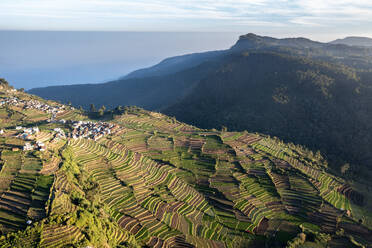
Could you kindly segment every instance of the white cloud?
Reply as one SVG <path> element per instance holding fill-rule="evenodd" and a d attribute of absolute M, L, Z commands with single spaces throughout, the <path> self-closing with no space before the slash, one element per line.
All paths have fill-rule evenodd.
<path fill-rule="evenodd" d="M 177 22 L 179 27 L 193 29 L 197 27 L 209 27 L 213 24 L 225 26 L 234 26 L 279 27 L 303 26 L 308 27 L 327 27 L 351 25 L 361 25 L 372 24 L 372 1 L 368 0 L 258 0 L 142 0 L 135 1 L 123 0 L 0 0 L 0 7 L 2 11 L 0 18 L 0 28 L 32 28 L 69 29 L 73 28 L 86 29 L 125 29 L 129 27 L 150 30 L 155 24 L 161 29 L 173 28 Z"/>

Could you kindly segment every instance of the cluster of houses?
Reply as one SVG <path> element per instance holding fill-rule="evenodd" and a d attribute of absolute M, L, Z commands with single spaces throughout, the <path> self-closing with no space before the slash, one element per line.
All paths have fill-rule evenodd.
<path fill-rule="evenodd" d="M 37 150 L 42 152 L 45 151 L 46 147 L 44 143 L 40 141 L 36 141 L 35 143 L 31 144 L 31 142 L 26 142 L 24 146 L 23 145 L 23 150 L 26 151 L 30 151 Z"/>
<path fill-rule="evenodd" d="M 0 102 L 0 106 L 2 106 L 8 104 L 6 105 L 11 105 L 16 106 L 18 103 L 18 98 L 14 97 L 10 97 L 12 98 L 2 98 Z"/>
<path fill-rule="evenodd" d="M 54 136 L 51 142 L 64 138 L 69 137 L 74 139 L 83 138 L 97 140 L 108 134 L 112 133 L 118 126 L 114 124 L 105 122 L 101 122 L 79 121 L 67 121 L 66 123 L 71 124 L 72 128 L 72 132 L 66 134 L 63 129 L 59 128 L 53 128 Z M 39 132 L 39 130 L 37 127 L 27 128 L 17 127 L 16 130 L 22 130 L 23 128 L 23 133 L 18 134 L 17 137 L 27 140 L 27 141 L 23 147 L 23 150 L 28 151 L 37 150 L 41 151 L 45 151 L 46 147 L 44 143 L 40 141 L 29 141 L 34 138 L 32 135 Z"/>
<path fill-rule="evenodd" d="M 53 131 L 55 132 L 54 139 L 57 140 L 61 139 L 62 138 L 66 138 L 66 135 L 63 129 L 59 128 L 54 128 Z"/>
<path fill-rule="evenodd" d="M 60 105 L 52 106 L 48 104 L 35 100 L 23 100 L 16 97 L 11 97 L 9 98 L 3 98 L 0 102 L 0 107 L 4 105 L 19 106 L 23 106 L 24 109 L 34 109 L 42 111 L 47 113 L 51 113 L 55 116 L 56 114 L 64 112 L 66 107 L 64 105 Z"/>
<path fill-rule="evenodd" d="M 17 129 L 15 130 L 23 130 L 23 133 L 20 133 L 15 137 L 23 139 L 27 141 L 23 147 L 23 150 L 28 151 L 37 150 L 41 151 L 45 151 L 46 147 L 45 143 L 41 141 L 36 139 L 36 141 L 33 135 L 39 133 L 39 127 L 23 128 L 19 126 L 15 128 Z M 59 128 L 54 128 L 53 131 L 54 131 L 54 135 L 52 140 L 50 141 L 56 141 L 62 138 L 66 138 L 66 135 L 63 129 Z"/>
<path fill-rule="evenodd" d="M 28 143 L 27 141 L 23 147 L 23 150 L 28 151 L 34 150 L 45 151 L 46 147 L 44 143 L 40 141 L 32 142 L 31 144 L 31 140 L 34 140 L 34 135 L 40 132 L 40 131 L 38 127 L 30 127 L 26 128 L 21 126 L 17 126 L 16 129 L 17 130 L 22 131 L 15 137 L 23 139 L 28 141 Z"/>
<path fill-rule="evenodd" d="M 90 139 L 97 140 L 101 138 L 106 135 L 110 134 L 119 127 L 115 124 L 104 122 L 78 121 L 71 121 L 59 120 L 58 122 L 69 125 L 73 131 L 67 133 L 61 128 L 57 127 L 53 129 L 53 137 L 49 142 L 57 141 L 61 139 L 70 138 L 76 139 L 81 138 L 85 138 Z M 20 132 L 15 137 L 23 139 L 26 141 L 25 145 L 23 146 L 23 150 L 28 151 L 38 150 L 41 151 L 45 151 L 46 145 L 42 142 L 38 140 L 35 135 L 39 133 L 40 131 L 38 127 L 27 127 L 17 126 L 15 129 Z M 0 133 L 4 133 L 4 130 L 0 130 Z"/>
<path fill-rule="evenodd" d="M 113 132 L 118 126 L 114 124 L 105 122 L 77 121 L 56 120 L 57 114 L 64 112 L 67 110 L 65 105 L 60 105 L 52 106 L 36 100 L 23 100 L 16 97 L 0 98 L 0 107 L 6 105 L 21 107 L 24 109 L 36 109 L 51 114 L 51 118 L 47 122 L 67 124 L 72 128 L 72 132 L 66 133 L 60 128 L 54 128 L 54 138 L 50 141 L 66 138 L 71 138 L 75 139 L 82 138 L 97 140 L 104 136 Z M 46 147 L 44 143 L 35 139 L 35 134 L 39 133 L 40 131 L 38 127 L 26 127 L 18 126 L 14 129 L 18 131 L 15 137 L 23 139 L 26 141 L 23 147 L 23 150 L 28 151 L 36 150 L 45 151 Z M 4 130 L 0 130 L 0 135 L 4 134 Z"/>
<path fill-rule="evenodd" d="M 17 92 L 17 89 L 13 89 L 15 88 L 7 90 L 5 91 L 8 93 L 13 93 Z"/>
<path fill-rule="evenodd" d="M 21 131 L 21 130 L 24 131 L 20 133 L 16 136 L 19 138 L 26 140 L 28 140 L 32 138 L 32 135 L 39 133 L 39 128 L 37 127 L 33 127 L 25 128 L 21 126 L 17 126 L 16 129 L 16 130 Z"/>
<path fill-rule="evenodd" d="M 117 127 L 118 126 L 111 123 L 103 122 L 78 121 L 76 121 L 72 123 L 73 130 L 69 135 L 69 137 L 74 138 L 72 139 L 84 138 L 96 140 L 100 139 L 100 138 L 113 132 Z"/>
<path fill-rule="evenodd" d="M 54 133 L 52 141 L 67 138 L 71 138 L 75 139 L 82 138 L 97 140 L 104 136 L 113 132 L 118 126 L 114 124 L 105 122 L 78 121 L 64 120 L 57 120 L 57 114 L 67 110 L 65 105 L 60 105 L 52 106 L 36 100 L 23 100 L 16 97 L 0 98 L 0 107 L 4 105 L 23 107 L 23 109 L 36 109 L 47 113 L 51 113 L 51 118 L 47 122 L 66 124 L 71 127 L 72 131 L 66 134 L 62 128 L 54 128 Z M 26 127 L 18 126 L 14 129 L 18 130 L 16 137 L 27 141 L 23 147 L 23 150 L 28 151 L 36 150 L 45 151 L 46 147 L 44 143 L 35 139 L 35 135 L 40 131 L 38 127 Z M 0 130 L 0 135 L 4 134 L 4 130 Z"/>
<path fill-rule="evenodd" d="M 40 141 L 36 141 L 35 143 L 28 142 L 27 141 L 23 147 L 24 152 L 25 151 L 38 150 L 43 152 L 44 150 L 45 152 L 46 147 L 44 143 Z"/>

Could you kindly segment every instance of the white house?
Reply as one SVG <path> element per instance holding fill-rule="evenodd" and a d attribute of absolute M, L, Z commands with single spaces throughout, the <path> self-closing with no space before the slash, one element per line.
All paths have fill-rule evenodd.
<path fill-rule="evenodd" d="M 23 147 L 24 152 L 25 151 L 33 150 L 33 146 L 29 143 L 28 142 L 24 144 L 26 145 Z"/>

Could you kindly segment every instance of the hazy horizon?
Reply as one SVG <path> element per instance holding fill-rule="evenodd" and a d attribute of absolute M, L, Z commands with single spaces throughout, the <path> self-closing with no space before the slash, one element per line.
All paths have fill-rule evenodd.
<path fill-rule="evenodd" d="M 166 58 L 192 53 L 228 49 L 238 40 L 239 36 L 251 32 L 129 32 L 96 31 L 0 31 L 0 77 L 6 78 L 14 87 L 28 89 L 39 87 L 74 84 L 99 83 L 117 79 L 135 70 L 155 65 Z M 288 37 L 283 35 L 274 37 L 281 38 Z M 306 35 L 300 37 L 312 38 Z M 273 35 L 271 34 L 261 34 L 257 35 Z M 287 36 L 291 37 L 299 37 L 301 36 Z"/>
<path fill-rule="evenodd" d="M 26 88 L 26 89 L 56 85 L 91 83 L 101 83 L 121 77 L 137 69 L 151 66 L 168 57 L 190 53 L 214 50 L 227 49 L 235 43 L 238 38 L 239 33 L 229 33 L 167 32 L 99 32 L 85 31 L 81 32 L 73 31 L 0 31 L 0 77 L 6 78 L 9 82 L 17 88 Z"/>

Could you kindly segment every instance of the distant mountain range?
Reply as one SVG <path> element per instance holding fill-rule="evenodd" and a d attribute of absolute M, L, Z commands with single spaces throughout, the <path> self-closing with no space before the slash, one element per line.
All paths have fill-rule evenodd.
<path fill-rule="evenodd" d="M 205 128 L 220 128 L 225 125 L 227 129 L 257 131 L 276 136 L 286 140 L 306 145 L 315 150 L 319 150 L 328 155 L 332 163 L 339 165 L 349 162 L 356 164 L 372 164 L 372 132 L 372 87 L 372 48 L 342 44 L 344 40 L 327 43 L 316 42 L 305 38 L 293 38 L 279 39 L 251 34 L 240 36 L 236 44 L 227 50 L 193 54 L 169 58 L 152 67 L 136 71 L 120 79 L 102 84 L 60 86 L 32 89 L 29 93 L 66 103 L 70 100 L 73 105 L 88 108 L 92 102 L 98 107 L 104 105 L 110 109 L 120 105 L 135 105 L 151 110 L 162 111 L 179 119 Z"/>
<path fill-rule="evenodd" d="M 97 105 L 104 105 L 111 108 L 120 105 L 136 105 L 153 110 L 160 110 L 169 106 L 185 96 L 194 85 L 193 82 L 197 82 L 212 70 L 216 70 L 229 55 L 243 52 L 249 50 L 269 51 L 302 56 L 352 66 L 365 69 L 370 68 L 372 59 L 372 49 L 366 48 L 354 47 L 338 44 L 321 43 L 302 38 L 274 39 L 276 38 L 258 36 L 254 34 L 248 34 L 240 37 L 238 41 L 234 46 L 227 50 L 191 54 L 169 58 L 164 60 L 155 66 L 135 71 L 119 79 L 105 83 L 99 84 L 91 84 L 56 86 L 30 89 L 29 92 L 40 96 L 49 99 L 61 101 L 65 103 L 71 101 L 73 105 L 88 108 L 90 103 L 94 103 Z"/>
<path fill-rule="evenodd" d="M 371 46 L 372 48 L 372 39 L 367 37 L 347 37 L 343 39 L 338 39 L 334 41 L 331 42 L 331 44 L 341 44 L 353 46 Z"/>

